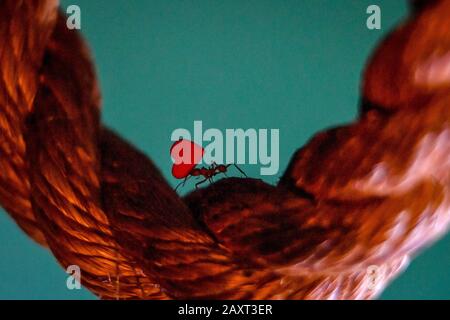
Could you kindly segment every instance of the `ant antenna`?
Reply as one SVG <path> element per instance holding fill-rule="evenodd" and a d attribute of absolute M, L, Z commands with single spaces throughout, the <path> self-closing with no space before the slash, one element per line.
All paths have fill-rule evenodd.
<path fill-rule="evenodd" d="M 242 175 L 246 178 L 248 178 L 248 177 L 243 170 L 238 167 L 235 163 L 231 164 L 242 174 L 244 174 Z"/>

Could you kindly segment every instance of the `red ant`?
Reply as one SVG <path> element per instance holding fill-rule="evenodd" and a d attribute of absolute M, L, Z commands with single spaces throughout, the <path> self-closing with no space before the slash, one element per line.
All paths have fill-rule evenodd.
<path fill-rule="evenodd" d="M 233 165 L 234 167 L 246 177 L 248 176 L 235 164 L 222 165 L 218 165 L 213 162 L 211 166 L 198 168 L 194 167 L 188 174 L 181 183 L 176 186 L 175 190 L 177 190 L 180 186 L 184 186 L 187 180 L 191 177 L 200 177 L 201 175 L 205 179 L 195 184 L 195 188 L 198 189 L 199 185 L 204 184 L 202 183 L 209 181 L 211 184 L 213 181 L 213 177 L 222 173 L 227 177 L 226 171 L 227 173 L 228 168 Z"/>

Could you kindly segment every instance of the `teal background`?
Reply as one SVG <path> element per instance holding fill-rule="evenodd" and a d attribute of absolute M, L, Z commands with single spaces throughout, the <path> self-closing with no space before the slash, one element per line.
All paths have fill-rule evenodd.
<path fill-rule="evenodd" d="M 377 43 L 390 28 L 406 14 L 405 1 L 327 0 L 293 1 L 281 0 L 174 1 L 82 0 L 61 2 L 64 10 L 70 4 L 80 5 L 82 12 L 82 31 L 92 48 L 98 71 L 104 99 L 103 116 L 105 122 L 149 155 L 161 169 L 166 177 L 170 178 L 170 134 L 176 128 L 193 129 L 193 120 L 203 120 L 204 128 L 280 128 L 280 172 L 278 176 L 264 178 L 267 182 L 276 183 L 294 151 L 317 131 L 352 120 L 356 114 L 358 104 L 360 76 L 367 58 Z M 95 297 L 85 290 L 71 291 L 66 289 L 66 275 L 56 262 L 52 255 L 29 240 L 3 212 L 0 219 L 0 299 L 90 299 Z M 450 237 L 447 237 L 414 261 L 408 270 L 387 289 L 382 299 L 411 299 L 450 298 Z M 382 31 L 371 31 L 366 28 L 366 8 L 371 4 L 378 4 L 382 10 Z M 245 166 L 247 175 L 258 177 L 259 166 Z"/>

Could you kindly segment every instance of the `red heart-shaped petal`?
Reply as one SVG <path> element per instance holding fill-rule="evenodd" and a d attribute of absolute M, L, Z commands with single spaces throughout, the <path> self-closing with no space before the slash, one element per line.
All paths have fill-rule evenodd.
<path fill-rule="evenodd" d="M 181 139 L 173 144 L 170 151 L 171 156 L 174 162 L 172 169 L 172 174 L 175 178 L 179 179 L 183 179 L 187 177 L 193 168 L 200 162 L 203 157 L 204 153 L 204 148 L 197 144 L 191 141 L 185 139 Z"/>

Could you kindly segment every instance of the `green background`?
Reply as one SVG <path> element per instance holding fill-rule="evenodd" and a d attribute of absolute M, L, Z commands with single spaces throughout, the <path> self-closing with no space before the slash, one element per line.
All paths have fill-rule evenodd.
<path fill-rule="evenodd" d="M 276 183 L 294 151 L 316 132 L 330 126 L 347 122 L 355 117 L 358 105 L 360 76 L 370 52 L 387 31 L 407 13 L 405 1 L 325 0 L 292 1 L 282 0 L 171 1 L 87 0 L 83 1 L 63 1 L 62 8 L 75 3 L 82 8 L 82 30 L 93 51 L 104 97 L 103 116 L 105 122 L 149 155 L 170 179 L 170 134 L 176 128 L 193 129 L 193 120 L 203 120 L 204 128 L 280 128 L 280 172 L 278 176 L 264 178 L 267 182 Z M 73 291 L 66 289 L 66 275 L 56 262 L 52 255 L 29 240 L 4 213 L 0 215 L 0 299 L 90 299 L 95 297 L 85 290 Z M 414 261 L 408 270 L 387 289 L 382 297 L 386 299 L 409 299 L 450 298 L 450 237 L 447 237 Z M 371 31 L 366 28 L 366 8 L 371 4 L 378 4 L 382 10 L 382 31 Z M 258 177 L 259 166 L 245 166 L 247 175 Z M 191 184 L 183 192 L 190 190 Z"/>

